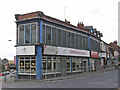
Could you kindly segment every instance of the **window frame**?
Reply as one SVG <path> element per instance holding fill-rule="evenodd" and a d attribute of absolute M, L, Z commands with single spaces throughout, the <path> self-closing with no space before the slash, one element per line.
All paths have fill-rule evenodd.
<path fill-rule="evenodd" d="M 35 44 L 33 43 L 32 42 L 32 36 L 31 33 L 32 35 L 31 28 L 32 24 L 36 24 L 36 43 L 39 43 L 37 42 L 38 40 L 38 33 L 37 35 L 38 31 L 38 27 L 37 29 L 38 25 L 38 23 L 37 22 L 34 22 L 30 23 L 22 24 L 18 25 L 18 44 L 20 44 L 20 39 L 19 41 L 20 33 L 20 26 L 23 26 L 24 30 L 24 43 L 22 44 Z M 25 35 L 26 31 L 25 27 L 26 25 L 30 25 L 30 43 L 26 43 L 26 33 Z"/>

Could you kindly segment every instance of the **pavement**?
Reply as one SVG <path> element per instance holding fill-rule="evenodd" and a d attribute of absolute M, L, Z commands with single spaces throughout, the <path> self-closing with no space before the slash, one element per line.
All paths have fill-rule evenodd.
<path fill-rule="evenodd" d="M 91 76 L 102 73 L 104 73 L 104 72 L 113 70 L 115 69 L 109 68 L 111 69 L 106 69 L 98 71 L 88 72 L 81 73 L 71 74 L 65 76 L 61 76 L 52 78 L 49 78 L 38 80 L 14 80 L 14 77 L 11 77 L 11 74 L 7 75 L 6 79 L 6 83 L 15 83 L 17 81 L 17 83 L 20 82 L 24 82 L 22 81 L 26 82 L 37 81 L 38 82 L 51 81 L 61 80 L 72 79 L 80 77 L 78 78 L 82 77 L 80 78 Z M 2 81 L 4 84 L 5 81 L 4 76 L 2 76 Z"/>
<path fill-rule="evenodd" d="M 72 74 L 64 76 L 56 77 L 48 79 L 37 80 L 38 82 L 41 81 L 39 82 L 46 81 L 52 81 L 59 80 L 72 79 L 80 77 L 78 78 L 83 77 L 85 77 L 92 76 L 97 74 L 104 73 L 107 71 L 115 70 L 113 69 L 106 69 L 104 70 L 96 71 L 90 72 L 86 72 L 82 73 Z"/>
<path fill-rule="evenodd" d="M 15 81 L 10 83 L 6 82 L 8 83 L 3 83 L 3 88 L 117 88 L 118 86 L 118 70 L 112 70 L 110 71 L 98 72 L 94 72 L 90 74 L 81 74 L 83 75 L 79 77 L 78 75 L 77 75 L 73 77 L 73 75 L 62 77 L 55 78 L 49 79 L 39 80 L 35 81 L 37 80 L 27 81 Z"/>
<path fill-rule="evenodd" d="M 116 88 L 118 87 L 118 75 L 117 77 L 118 70 L 112 70 L 108 69 L 106 70 L 94 72 L 84 73 L 75 74 L 64 76 L 53 78 L 48 79 L 36 80 L 22 80 L 14 81 L 13 78 L 9 78 L 5 84 L 3 80 L 3 82 L 2 86 L 4 87 L 2 88 L 17 88 L 15 87 L 20 88 L 46 88 L 44 87 L 49 88 L 87 88 L 85 87 L 89 88 L 94 87 L 98 88 L 103 87 L 103 88 L 107 87 Z"/>

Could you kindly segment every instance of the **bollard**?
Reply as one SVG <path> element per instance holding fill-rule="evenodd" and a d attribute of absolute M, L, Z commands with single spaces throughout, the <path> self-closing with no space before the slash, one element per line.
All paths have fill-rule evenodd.
<path fill-rule="evenodd" d="M 4 78 L 5 84 L 6 82 L 6 74 Z"/>

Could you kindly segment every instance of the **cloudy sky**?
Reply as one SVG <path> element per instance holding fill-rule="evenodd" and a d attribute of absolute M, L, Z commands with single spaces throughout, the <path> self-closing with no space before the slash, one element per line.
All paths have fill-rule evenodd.
<path fill-rule="evenodd" d="M 120 0 L 2 0 L 0 3 L 0 27 L 0 42 L 1 40 L 0 47 L 0 58 L 7 58 L 11 60 L 13 60 L 15 55 L 16 55 L 16 49 L 14 46 L 16 43 L 16 27 L 14 14 L 23 14 L 36 11 L 43 11 L 46 15 L 57 18 L 64 21 L 65 18 L 71 22 L 71 24 L 75 25 L 76 26 L 78 22 L 83 22 L 85 26 L 87 26 L 91 25 L 99 31 L 103 33 L 103 38 L 101 39 L 108 43 L 112 42 L 113 41 L 118 40 L 118 1 Z M 9 40 L 13 40 L 11 42 L 7 41 Z"/>

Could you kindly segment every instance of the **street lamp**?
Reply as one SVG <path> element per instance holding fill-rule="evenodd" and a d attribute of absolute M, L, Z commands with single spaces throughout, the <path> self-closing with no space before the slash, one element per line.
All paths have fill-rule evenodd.
<path fill-rule="evenodd" d="M 13 40 L 9 40 L 7 41 L 11 41 Z"/>

